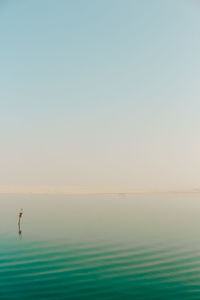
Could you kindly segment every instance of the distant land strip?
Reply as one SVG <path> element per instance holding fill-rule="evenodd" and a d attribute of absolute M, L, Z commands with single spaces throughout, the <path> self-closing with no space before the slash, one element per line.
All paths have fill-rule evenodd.
<path fill-rule="evenodd" d="M 62 195 L 66 195 L 97 194 L 116 194 L 120 195 L 133 194 L 159 194 L 164 193 L 162 194 L 175 193 L 200 193 L 200 188 L 188 189 L 152 189 L 141 189 L 126 187 L 93 187 L 73 186 L 0 186 L 0 194 L 31 194 Z"/>

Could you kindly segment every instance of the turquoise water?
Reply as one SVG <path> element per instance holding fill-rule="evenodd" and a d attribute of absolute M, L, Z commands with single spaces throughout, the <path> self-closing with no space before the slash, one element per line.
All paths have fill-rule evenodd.
<path fill-rule="evenodd" d="M 200 200 L 198 195 L 180 195 L 162 195 L 140 196 L 122 195 L 82 196 L 16 196 L 0 195 L 0 201 L 1 208 L 0 217 L 0 299 L 123 299 L 200 299 Z M 20 235 L 17 226 L 17 215 L 20 207 L 24 207 L 24 215 Z"/>

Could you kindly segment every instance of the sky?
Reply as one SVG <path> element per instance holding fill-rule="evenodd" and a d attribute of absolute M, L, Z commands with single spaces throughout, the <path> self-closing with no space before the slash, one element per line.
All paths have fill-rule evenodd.
<path fill-rule="evenodd" d="M 200 5 L 198 1 L 174 0 L 123 0 L 58 0 L 34 0 L 8 1 L 0 0 L 0 186 L 8 188 L 18 187 L 41 187 L 58 188 L 69 187 L 97 190 L 147 190 L 172 189 L 187 190 L 200 188 L 200 83 Z"/>

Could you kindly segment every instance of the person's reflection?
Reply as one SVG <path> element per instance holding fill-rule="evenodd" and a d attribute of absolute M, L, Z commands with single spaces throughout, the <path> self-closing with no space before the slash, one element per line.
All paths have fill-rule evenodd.
<path fill-rule="evenodd" d="M 21 225 L 22 224 L 18 223 L 18 234 L 21 240 L 22 237 L 22 234 Z"/>

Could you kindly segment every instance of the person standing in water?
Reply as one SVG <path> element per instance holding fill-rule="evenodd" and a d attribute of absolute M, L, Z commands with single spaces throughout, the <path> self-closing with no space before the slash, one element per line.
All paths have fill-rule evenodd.
<path fill-rule="evenodd" d="M 18 224 L 20 226 L 21 221 L 23 214 L 23 209 L 21 209 L 19 213 L 19 217 Z"/>

